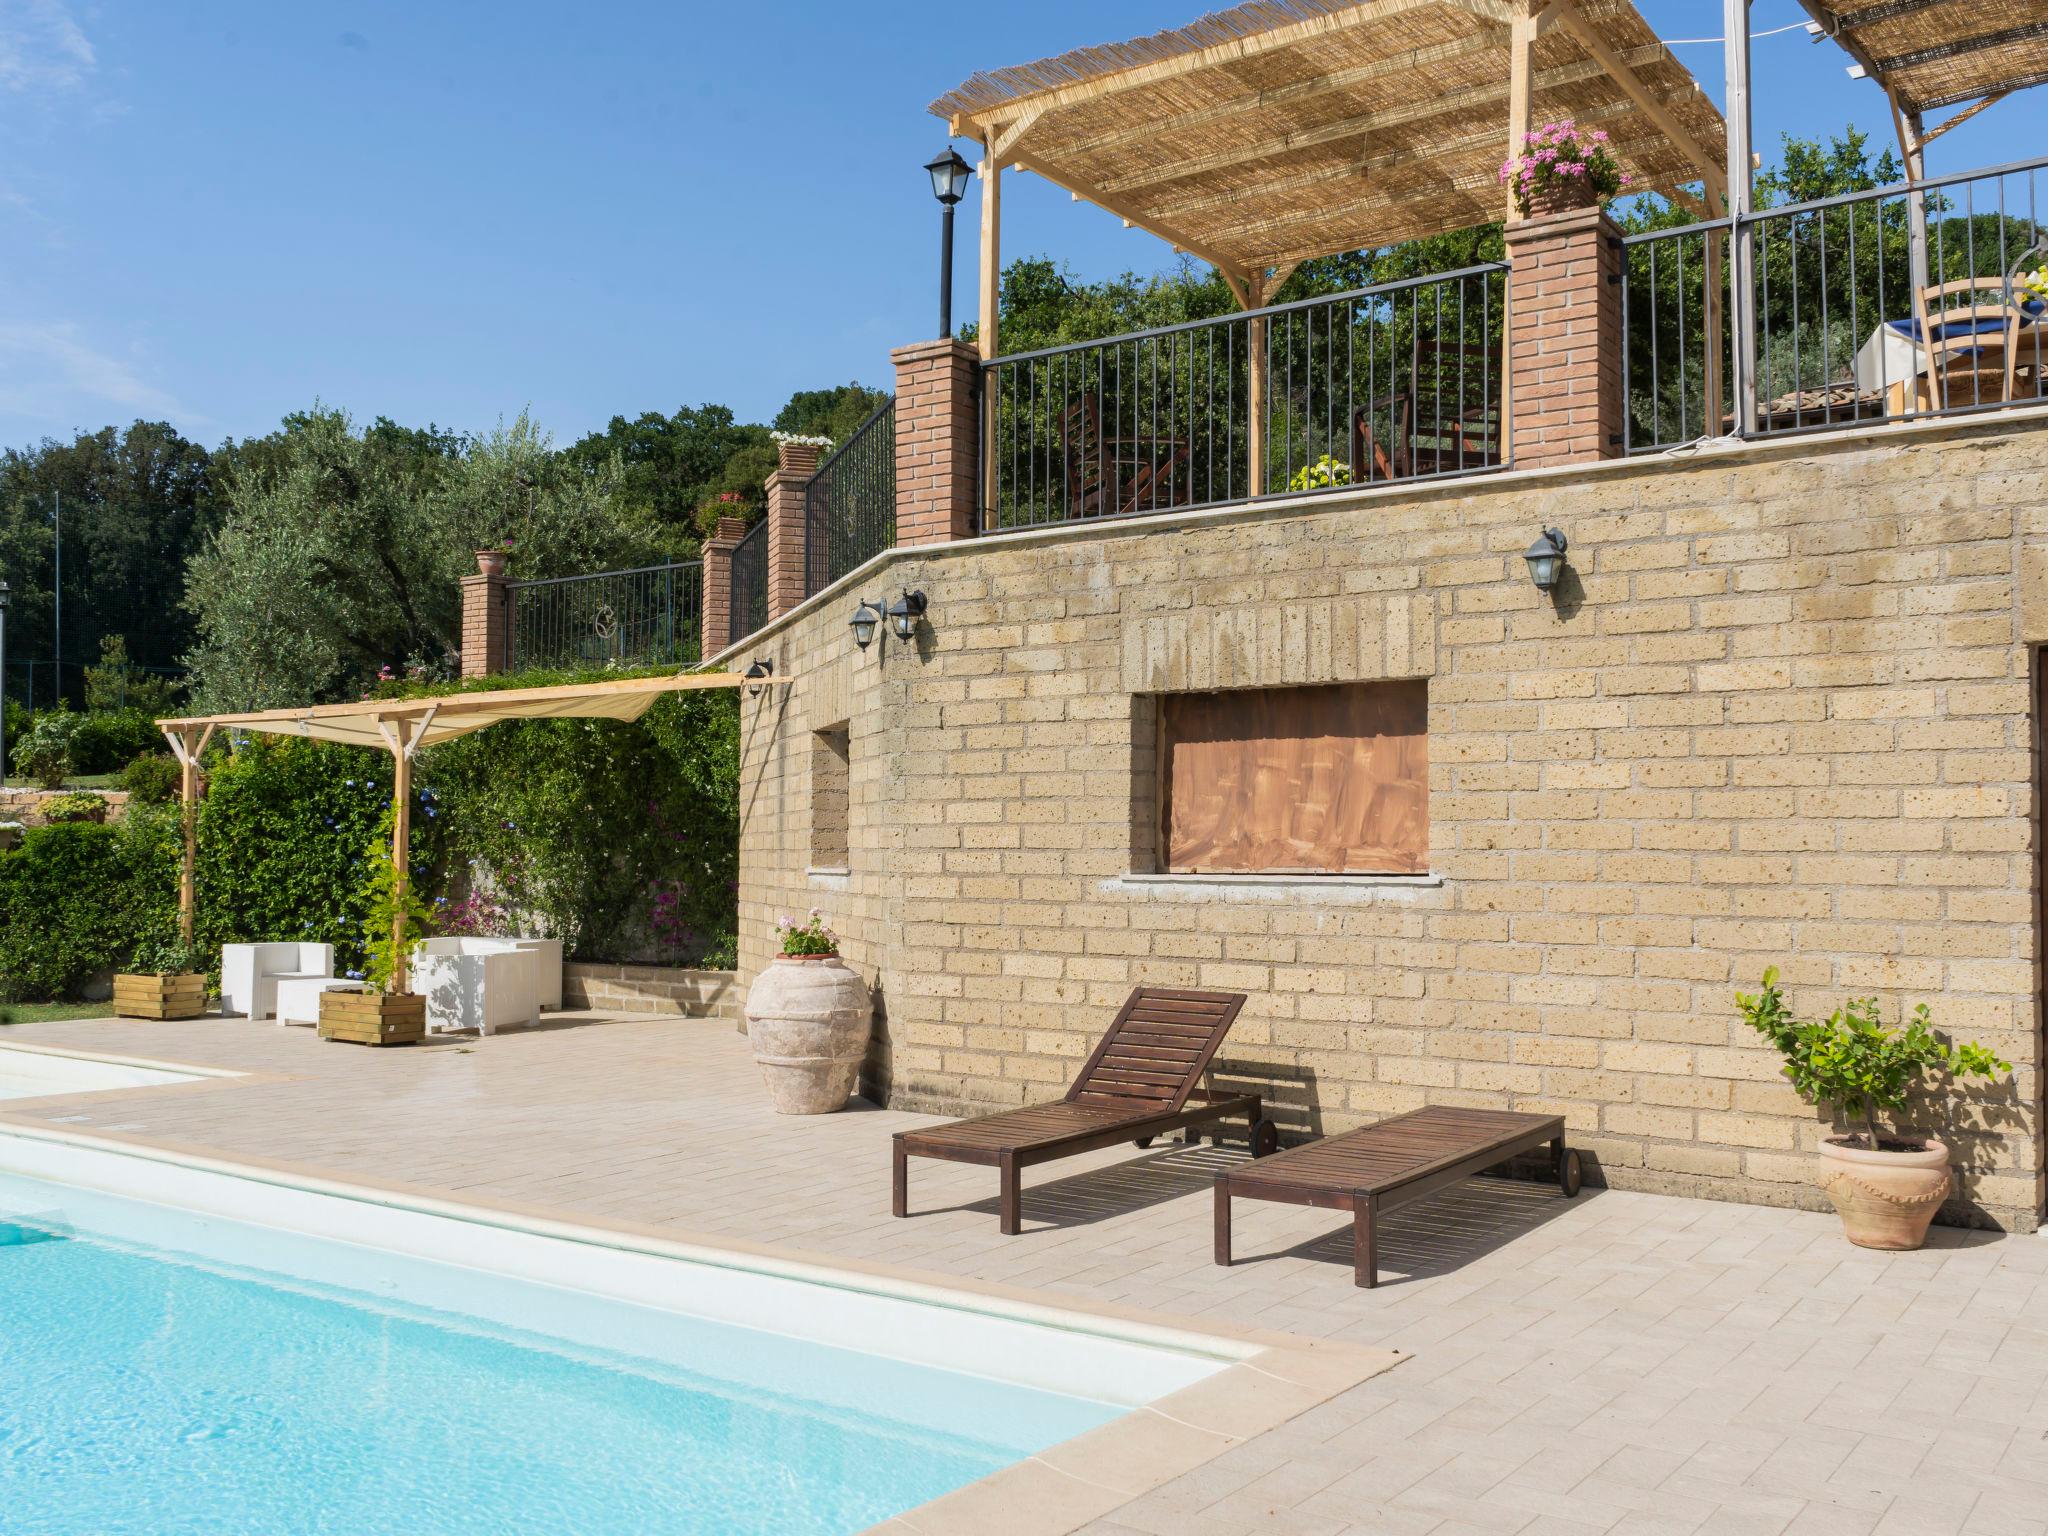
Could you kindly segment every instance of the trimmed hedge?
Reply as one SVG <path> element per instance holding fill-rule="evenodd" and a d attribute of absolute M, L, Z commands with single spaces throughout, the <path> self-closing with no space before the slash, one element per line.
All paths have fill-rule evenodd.
<path fill-rule="evenodd" d="M 138 943 L 174 920 L 176 877 L 175 823 L 161 814 L 135 814 L 114 825 L 76 822 L 28 830 L 19 848 L 0 854 L 0 1000 L 29 1001 L 72 996 L 95 976 L 124 965 Z"/>

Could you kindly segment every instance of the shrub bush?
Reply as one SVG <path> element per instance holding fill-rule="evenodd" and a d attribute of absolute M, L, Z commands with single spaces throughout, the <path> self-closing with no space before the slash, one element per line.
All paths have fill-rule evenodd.
<path fill-rule="evenodd" d="M 162 754 L 151 754 L 135 758 L 123 768 L 120 777 L 121 788 L 129 794 L 132 803 L 152 805 L 169 803 L 178 797 L 181 783 L 181 771 L 174 759 Z"/>
<path fill-rule="evenodd" d="M 431 749 L 423 758 L 422 780 L 432 785 L 446 844 L 485 869 L 506 907 L 533 914 L 574 953 L 585 958 L 693 964 L 732 935 L 736 925 L 738 782 L 738 706 L 732 693 L 707 691 L 664 696 L 636 723 L 590 720 L 508 722 Z"/>
<path fill-rule="evenodd" d="M 69 751 L 69 734 L 77 718 L 66 709 L 54 709 L 35 714 L 29 732 L 13 746 L 13 767 L 17 774 L 46 789 L 59 789 L 75 769 Z"/>
<path fill-rule="evenodd" d="M 56 796 L 43 802 L 39 809 L 43 821 L 50 825 L 73 823 L 104 823 L 108 819 L 109 803 L 103 796 L 87 791 L 75 791 Z"/>
<path fill-rule="evenodd" d="M 175 846 L 167 819 L 160 814 L 128 817 L 115 824 L 73 823 L 30 829 L 18 849 L 0 854 L 0 996 L 10 1001 L 38 1001 L 73 995 L 95 975 L 125 966 L 140 940 L 174 920 L 176 880 Z"/>
<path fill-rule="evenodd" d="M 390 804 L 391 759 L 381 752 L 292 738 L 254 737 L 231 753 L 209 759 L 209 786 L 199 805 L 197 870 L 198 934 L 207 949 L 229 942 L 296 941 L 333 943 L 339 970 L 360 970 L 370 871 L 364 857 Z M 415 814 L 411 857 L 414 868 L 431 874 L 438 840 L 435 819 Z"/>
<path fill-rule="evenodd" d="M 150 715 L 136 709 L 73 715 L 68 737 L 68 748 L 75 774 L 92 775 L 116 773 L 131 760 L 155 751 L 168 756 L 164 740 Z"/>

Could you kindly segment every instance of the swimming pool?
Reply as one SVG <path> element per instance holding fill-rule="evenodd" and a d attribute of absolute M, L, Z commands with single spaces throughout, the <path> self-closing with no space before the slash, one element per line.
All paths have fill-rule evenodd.
<path fill-rule="evenodd" d="M 234 1177 L 217 1166 L 0 1132 L 0 1525 L 48 1536 L 197 1536 L 198 1532 L 627 1533 L 856 1532 L 1223 1369 L 1243 1353 L 1164 1335 L 1098 1333 L 1032 1310 L 883 1290 L 782 1262 L 696 1262 L 640 1244 L 589 1241 L 509 1218 L 466 1221 L 406 1200 L 346 1195 L 312 1181 Z"/>
<path fill-rule="evenodd" d="M 120 1058 L 93 1057 L 63 1051 L 0 1045 L 0 1101 L 24 1098 L 192 1082 L 205 1074 L 173 1070 Z"/>

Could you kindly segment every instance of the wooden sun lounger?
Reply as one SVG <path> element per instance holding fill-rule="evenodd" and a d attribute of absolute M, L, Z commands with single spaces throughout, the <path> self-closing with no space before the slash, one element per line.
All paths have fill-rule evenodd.
<path fill-rule="evenodd" d="M 1433 1106 L 1399 1115 L 1339 1136 L 1311 1142 L 1218 1176 L 1214 1187 L 1215 1263 L 1231 1265 L 1231 1197 L 1271 1200 L 1353 1212 L 1355 1284 L 1364 1288 L 1377 1286 L 1377 1217 L 1549 1142 L 1563 1196 L 1573 1198 L 1582 1186 L 1579 1154 L 1565 1147 L 1563 1117 L 1529 1113 Z"/>
<path fill-rule="evenodd" d="M 1278 1143 L 1275 1128 L 1263 1118 L 1258 1094 L 1217 1095 L 1197 1085 L 1247 998 L 1241 994 L 1140 987 L 1132 993 L 1062 1100 L 894 1135 L 892 1213 L 899 1218 L 908 1215 L 908 1159 L 912 1156 L 996 1166 L 1000 1174 L 999 1224 L 1002 1234 L 1015 1235 L 1020 1229 L 1020 1171 L 1026 1167 L 1129 1141 L 1143 1147 L 1155 1136 L 1240 1114 L 1246 1116 L 1254 1154 L 1261 1155 Z"/>

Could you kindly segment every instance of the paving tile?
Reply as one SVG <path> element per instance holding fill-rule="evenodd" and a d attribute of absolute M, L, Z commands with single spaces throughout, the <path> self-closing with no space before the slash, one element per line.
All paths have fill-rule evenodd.
<path fill-rule="evenodd" d="M 871 1108 L 807 1119 L 769 1113 L 744 1040 L 725 1023 L 587 1015 L 464 1045 L 382 1052 L 319 1043 L 309 1031 L 236 1021 L 74 1021 L 9 1027 L 5 1039 L 237 1069 L 262 1079 L 6 1106 L 16 1116 L 443 1190 L 451 1194 L 855 1260 L 1409 1352 L 1410 1360 L 1096 1519 L 1090 1536 L 1501 1536 L 1780 1536 L 2048 1536 L 2048 1238 L 1937 1231 L 1922 1253 L 1891 1256 L 1848 1248 L 1831 1216 L 1601 1190 L 1567 1203 L 1536 1186 L 1477 1179 L 1388 1223 L 1388 1283 L 1369 1293 L 1350 1284 L 1348 1231 L 1324 1212 L 1240 1202 L 1240 1264 L 1220 1270 L 1207 1261 L 1209 1178 L 1243 1154 L 1209 1147 L 1116 1148 L 1038 1171 L 1025 1184 L 1023 1234 L 1001 1237 L 987 1170 L 923 1162 L 914 1167 L 912 1220 L 888 1217 L 888 1136 L 935 1118 Z"/>

